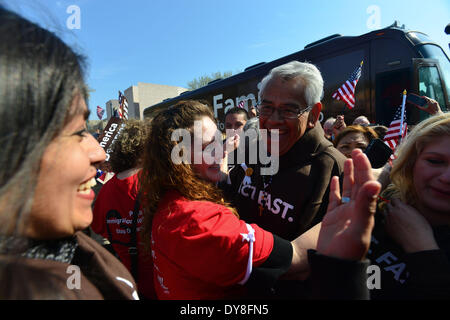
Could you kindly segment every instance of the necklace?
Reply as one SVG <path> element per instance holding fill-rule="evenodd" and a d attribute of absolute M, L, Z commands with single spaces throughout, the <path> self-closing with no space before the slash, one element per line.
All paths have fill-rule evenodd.
<path fill-rule="evenodd" d="M 268 208 L 268 196 L 266 190 L 267 187 L 271 184 L 273 176 L 271 174 L 266 184 L 266 175 L 262 175 L 263 187 L 263 193 L 261 201 L 261 204 L 259 204 L 259 216 L 261 216 L 264 210 L 264 203 Z"/>

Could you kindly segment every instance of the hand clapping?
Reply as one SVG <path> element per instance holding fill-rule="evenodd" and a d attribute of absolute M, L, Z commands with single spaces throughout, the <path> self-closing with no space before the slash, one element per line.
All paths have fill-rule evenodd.
<path fill-rule="evenodd" d="M 360 260 L 364 259 L 370 245 L 371 237 L 371 233 L 374 226 L 374 214 L 376 210 L 376 200 L 382 186 L 374 178 L 371 171 L 371 165 L 366 155 L 359 148 L 352 151 L 352 159 L 347 159 L 344 166 L 343 194 L 341 199 L 338 177 L 333 177 L 331 181 L 329 203 L 328 209 L 322 223 L 317 246 L 318 253 L 339 258 L 353 260 Z"/>

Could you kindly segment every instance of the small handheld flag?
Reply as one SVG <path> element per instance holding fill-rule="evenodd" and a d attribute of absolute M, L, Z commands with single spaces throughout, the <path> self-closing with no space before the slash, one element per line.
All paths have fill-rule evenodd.
<path fill-rule="evenodd" d="M 399 106 L 394 116 L 394 118 L 389 127 L 384 137 L 384 142 L 394 151 L 400 142 L 402 138 L 406 137 L 407 130 L 407 126 L 405 109 L 406 93 L 406 89 L 403 93 L 403 102 L 401 106 Z M 391 157 L 391 159 L 395 159 L 394 154 Z"/>
<path fill-rule="evenodd" d="M 127 98 L 119 90 L 119 99 L 118 97 L 119 106 L 118 110 L 119 116 L 121 119 L 127 120 L 128 118 L 128 105 Z"/>
<path fill-rule="evenodd" d="M 332 98 L 339 100 L 341 100 L 346 104 L 349 109 L 352 109 L 355 105 L 355 97 L 354 95 L 357 82 L 358 82 L 362 72 L 362 68 L 363 62 L 362 60 L 358 68 L 352 73 L 350 77 L 332 96 Z"/>
<path fill-rule="evenodd" d="M 99 106 L 97 106 L 97 114 L 100 120 L 101 120 L 104 114 L 104 109 Z"/>
<path fill-rule="evenodd" d="M 102 170 L 98 169 L 97 170 L 96 177 L 94 178 L 98 178 L 104 174 L 104 172 Z"/>

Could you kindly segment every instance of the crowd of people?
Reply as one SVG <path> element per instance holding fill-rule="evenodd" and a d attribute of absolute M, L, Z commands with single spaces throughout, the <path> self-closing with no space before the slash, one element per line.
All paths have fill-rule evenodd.
<path fill-rule="evenodd" d="M 214 115 L 207 103 L 191 100 L 182 101 L 162 111 L 151 121 L 127 120 L 114 144 L 108 166 L 114 174 L 95 194 L 97 168 L 106 160 L 105 151 L 85 127 L 89 113 L 84 75 L 84 59 L 52 33 L 0 6 L 0 90 L 1 146 L 0 165 L 0 299 L 255 299 L 397 299 L 450 298 L 450 113 L 441 111 L 437 102 L 427 97 L 429 118 L 417 124 L 400 143 L 391 162 L 390 157 L 371 157 L 380 151 L 367 151 L 386 134 L 387 127 L 374 126 L 362 115 L 347 127 L 343 114 L 319 123 L 322 108 L 323 80 L 320 72 L 313 64 L 293 61 L 272 69 L 258 84 L 258 106 L 229 109 L 225 117 L 226 138 L 219 134 Z M 381 281 L 369 289 L 367 269 L 378 265 Z M 261 162 L 261 149 L 277 164 Z M 250 154 L 254 143 L 258 144 L 256 162 Z M 91 232 L 108 241 L 109 245 L 90 236 Z M 245 136 L 252 130 L 255 136 Z M 174 161 L 174 153 L 181 161 Z"/>

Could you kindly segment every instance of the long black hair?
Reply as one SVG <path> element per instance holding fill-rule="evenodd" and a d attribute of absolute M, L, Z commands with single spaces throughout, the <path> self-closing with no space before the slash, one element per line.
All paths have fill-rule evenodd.
<path fill-rule="evenodd" d="M 45 149 L 74 115 L 70 107 L 75 96 L 80 95 L 86 99 L 87 91 L 84 81 L 84 58 L 77 54 L 54 34 L 0 6 L 0 151 L 0 235 L 10 235 L 16 233 L 21 221 L 25 218 L 31 208 L 42 156 Z"/>

